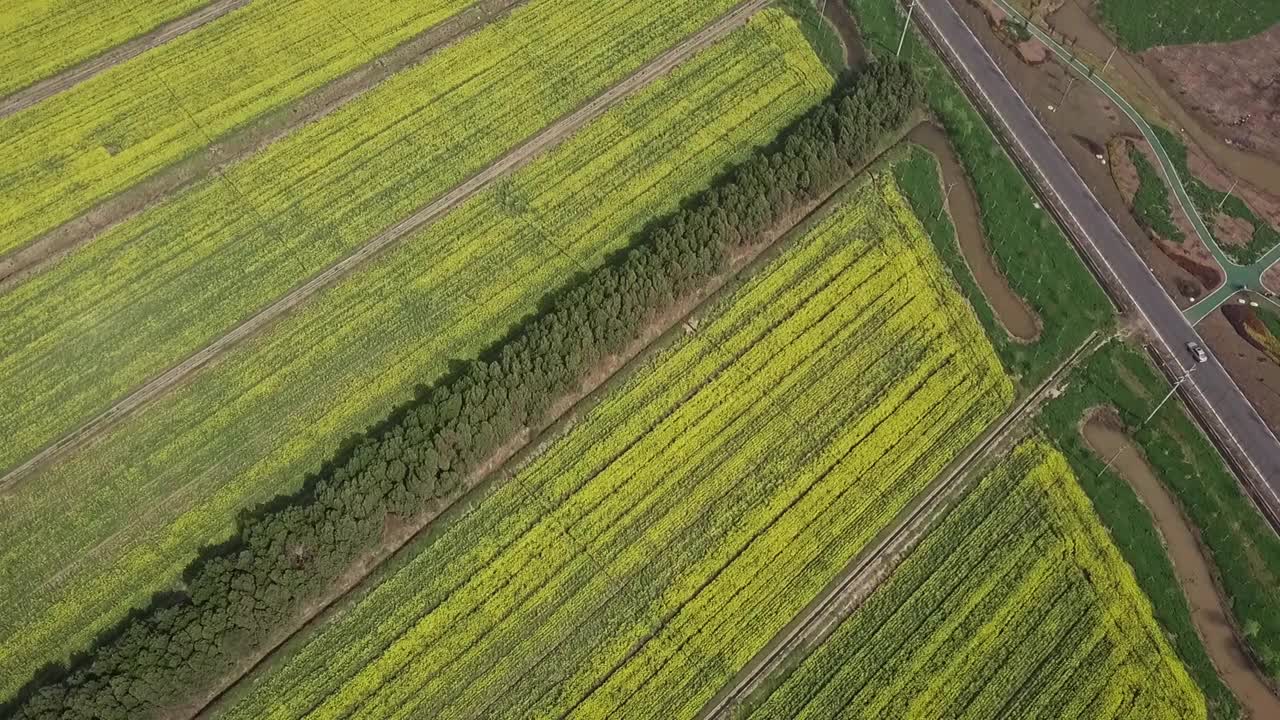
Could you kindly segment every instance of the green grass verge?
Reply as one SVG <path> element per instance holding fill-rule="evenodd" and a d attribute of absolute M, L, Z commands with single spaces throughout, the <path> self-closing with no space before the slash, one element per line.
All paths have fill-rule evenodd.
<path fill-rule="evenodd" d="M 992 312 L 975 283 L 962 284 L 998 351 L 1004 365 L 1023 389 L 1036 385 L 1094 330 L 1111 323 L 1112 311 L 1107 298 L 1053 219 L 1039 204 L 1029 185 L 933 50 L 912 32 L 908 34 L 902 52 L 919 70 L 925 80 L 928 106 L 945 130 L 970 179 L 982 213 L 984 229 L 998 268 L 1006 275 L 1013 290 L 1027 301 L 1044 325 L 1040 339 L 1030 343 L 1015 342 L 992 321 Z M 845 0 L 859 21 L 869 51 L 883 55 L 894 53 L 903 24 L 894 0 Z M 925 183 L 923 171 L 915 169 L 898 177 L 923 222 L 934 222 L 923 187 L 937 188 L 936 176 Z M 940 251 L 959 279 L 967 274 L 967 269 L 957 272 L 955 241 L 950 239 Z"/>
<path fill-rule="evenodd" d="M 1218 213 L 1245 221 L 1253 227 L 1253 234 L 1249 243 L 1243 247 L 1219 243 L 1225 253 L 1234 261 L 1245 266 L 1258 261 L 1264 254 L 1280 243 L 1280 232 L 1258 216 L 1237 196 L 1232 194 L 1224 198 L 1224 193 L 1210 188 L 1190 172 L 1185 144 L 1172 132 L 1160 126 L 1152 126 L 1166 152 L 1175 165 L 1189 196 L 1212 231 L 1212 220 Z"/>
<path fill-rule="evenodd" d="M 1132 204 L 1135 217 L 1144 227 L 1166 239 L 1181 243 L 1186 237 L 1173 221 L 1169 190 L 1159 172 L 1135 146 L 1129 148 L 1129 157 L 1134 164 L 1138 175 L 1139 185 Z"/>
<path fill-rule="evenodd" d="M 1194 2 L 1183 0 L 1099 0 L 1096 9 L 1102 23 L 1124 47 L 1132 51 L 1142 51 L 1155 46 L 1232 41 L 1246 38 L 1259 33 L 1280 21 L 1280 4 L 1273 0 L 1235 0 L 1226 3 Z"/>
<path fill-rule="evenodd" d="M 1149 424 L 1134 432 L 1170 387 L 1140 352 L 1122 343 L 1113 341 L 1072 374 L 1067 392 L 1045 407 L 1038 422 L 1068 456 L 1080 480 L 1156 608 L 1158 620 L 1175 636 L 1175 645 L 1222 718 L 1239 715 L 1232 696 L 1221 683 L 1192 626 L 1185 601 L 1160 538 L 1149 515 L 1127 483 L 1112 472 L 1103 472 L 1103 462 L 1085 445 L 1078 425 L 1089 407 L 1114 406 L 1130 434 L 1162 481 L 1175 495 L 1188 518 L 1199 529 L 1240 626 L 1258 625 L 1248 643 L 1273 678 L 1280 672 L 1280 606 L 1274 602 L 1275 587 L 1280 586 L 1280 541 L 1248 500 L 1214 448 L 1176 402 L 1167 402 Z"/>

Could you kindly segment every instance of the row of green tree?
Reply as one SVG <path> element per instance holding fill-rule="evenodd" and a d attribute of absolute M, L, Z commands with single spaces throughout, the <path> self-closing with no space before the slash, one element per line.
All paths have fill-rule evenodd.
<path fill-rule="evenodd" d="M 902 126 L 921 99 L 921 87 L 907 65 L 885 63 L 868 66 L 842 79 L 830 96 L 795 122 L 775 141 L 643 234 L 629 250 L 562 292 L 482 359 L 470 362 L 329 465 L 302 492 L 243 518 L 235 540 L 206 554 L 185 573 L 185 591 L 162 598 L 124 622 L 69 668 L 46 669 L 7 709 L 18 719 L 105 719 L 154 717 L 207 693 L 243 659 L 297 619 L 302 606 L 323 596 L 360 555 L 378 546 L 389 516 L 413 517 L 438 500 L 453 498 L 496 451 L 525 429 L 543 425 L 554 401 L 575 389 L 591 368 L 632 341 L 646 321 L 723 270 L 732 248 L 752 242 L 798 207 L 830 192 L 894 129 Z"/>

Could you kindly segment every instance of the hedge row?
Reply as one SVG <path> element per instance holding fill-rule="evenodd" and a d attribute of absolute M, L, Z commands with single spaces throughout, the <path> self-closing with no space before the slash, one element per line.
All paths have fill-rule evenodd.
<path fill-rule="evenodd" d="M 8 709 L 18 718 L 134 718 L 154 716 L 210 692 L 246 654 L 253 653 L 297 617 L 303 604 L 321 598 L 360 555 L 378 547 L 388 516 L 414 516 L 435 500 L 453 496 L 471 475 L 520 432 L 543 422 L 553 401 L 571 391 L 602 357 L 622 350 L 652 315 L 694 290 L 725 267 L 731 247 L 752 242 L 791 211 L 833 189 L 893 129 L 900 127 L 921 98 L 921 89 L 909 66 L 884 62 L 844 78 L 830 96 L 791 126 L 771 147 L 761 150 L 713 187 L 653 227 L 616 262 L 593 271 L 481 360 L 474 360 L 322 472 L 305 492 L 241 520 L 238 536 L 187 569 L 185 592 L 138 613 L 105 638 L 73 669 L 56 672 L 44 682 L 33 681 Z"/>

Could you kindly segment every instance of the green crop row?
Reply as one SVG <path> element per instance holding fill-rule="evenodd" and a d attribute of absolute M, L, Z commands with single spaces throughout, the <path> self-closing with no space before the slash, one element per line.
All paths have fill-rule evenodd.
<path fill-rule="evenodd" d="M 790 21 L 770 10 L 598 119 L 506 180 L 479 194 L 230 354 L 214 367 L 112 431 L 102 442 L 17 488 L 0 523 L 4 615 L 0 619 L 0 677 L 17 679 L 18 671 L 67 654 L 177 576 L 199 547 L 230 534 L 237 510 L 296 488 L 303 477 L 335 452 L 346 436 L 376 423 L 395 405 L 412 397 L 415 385 L 444 375 L 451 360 L 470 356 L 489 346 L 581 267 L 596 267 L 651 220 L 673 210 L 691 188 L 704 186 L 828 93 L 833 82 Z"/>
<path fill-rule="evenodd" d="M 1230 3 L 1188 2 L 1181 0 L 1100 0 L 1095 8 L 1103 23 L 1122 44 L 1131 51 L 1139 52 L 1156 46 L 1226 42 L 1244 39 L 1262 32 L 1280 21 L 1280 4 L 1270 0 L 1234 0 Z"/>
<path fill-rule="evenodd" d="M 0 14 L 0 98 L 21 89 L 138 36 L 207 4 L 210 0 L 140 0 L 126 4 L 107 0 L 9 0 Z"/>
<path fill-rule="evenodd" d="M 328 623 L 260 678 L 223 718 L 453 717 L 690 717 L 1012 400 L 1012 385 L 889 177 L 864 179 L 841 205 L 709 312 L 697 328 L 644 367 L 511 480 L 496 486 L 361 601 Z"/>
<path fill-rule="evenodd" d="M 101 236 L 48 271 L 0 296 L 0 433 L 7 439 L 0 451 L 0 467 L 11 467 L 104 410 L 113 401 L 203 347 L 290 290 L 453 187 L 559 117 L 563 116 L 733 5 L 732 0 L 683 0 L 661 7 L 615 0 L 537 0 L 393 78 L 335 113 Z"/>
<path fill-rule="evenodd" d="M 431 0 L 414 3 L 385 0 L 348 4 L 317 0 L 282 0 L 246 6 L 10 117 L 0 120 L 0 137 L 5 137 L 11 150 L 0 156 L 0 254 L 20 246 L 242 125 L 359 66 L 471 4 L 474 0 Z"/>
<path fill-rule="evenodd" d="M 1258 261 L 1266 253 L 1280 244 L 1280 231 L 1255 214 L 1238 196 L 1209 188 L 1204 182 L 1191 173 L 1188 163 L 1186 146 L 1175 134 L 1160 126 L 1152 126 L 1161 144 L 1174 164 L 1188 194 L 1212 232 L 1214 218 L 1219 214 L 1244 221 L 1253 227 L 1253 231 L 1249 243 L 1243 247 L 1218 241 L 1219 247 L 1238 264 L 1248 265 Z"/>
<path fill-rule="evenodd" d="M 951 510 L 882 586 L 779 684 L 755 698 L 751 719 L 808 720 L 845 717 L 1088 718 L 1134 717 L 1185 720 L 1206 717 L 1205 700 L 1177 658 L 1152 615 L 1152 607 L 1079 488 L 1064 457 L 1043 442 L 1032 439 L 1014 450 Z"/>
<path fill-rule="evenodd" d="M 1026 301 L 1042 322 L 1041 337 L 1030 343 L 1015 340 L 999 325 L 988 306 L 978 312 L 1005 366 L 1023 388 L 1037 384 L 1093 331 L 1111 320 L 1111 307 L 1107 298 L 1049 213 L 1043 209 L 1028 183 L 932 49 L 914 31 L 907 34 L 902 52 L 925 78 L 927 105 L 946 133 L 975 193 L 988 246 L 1012 289 Z M 903 26 L 903 7 L 895 0 L 844 0 L 853 12 L 873 54 L 888 56 L 895 53 Z M 913 200 L 937 185 L 936 175 L 916 172 L 908 177 L 923 185 L 904 185 L 904 191 Z M 939 248 L 954 269 L 964 262 L 953 242 L 950 248 Z M 975 307 L 988 305 L 975 284 L 967 284 L 966 294 Z M 919 214 L 937 240 L 935 214 L 923 211 Z"/>

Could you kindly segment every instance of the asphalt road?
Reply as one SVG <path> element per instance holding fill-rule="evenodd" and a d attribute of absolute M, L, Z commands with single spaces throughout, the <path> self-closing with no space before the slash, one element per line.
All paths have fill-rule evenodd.
<path fill-rule="evenodd" d="M 949 3 L 954 0 L 916 0 L 915 19 L 931 28 L 956 69 L 964 73 L 1004 128 L 1007 136 L 1030 163 L 1029 170 L 1038 177 L 1040 189 L 1053 197 L 1079 231 L 1076 236 L 1093 248 L 1093 257 L 1101 259 L 1105 271 L 1112 275 L 1151 329 L 1156 341 L 1183 366 L 1182 372 L 1192 371 L 1179 391 L 1204 401 L 1199 404 L 1227 430 L 1227 443 L 1236 445 L 1245 465 L 1258 476 L 1246 479 L 1256 500 L 1266 508 L 1272 523 L 1280 531 L 1280 443 L 1215 357 L 1202 364 L 1194 363 L 1184 346 L 1191 341 L 1204 344 L 1143 261 L 991 57 Z"/>

